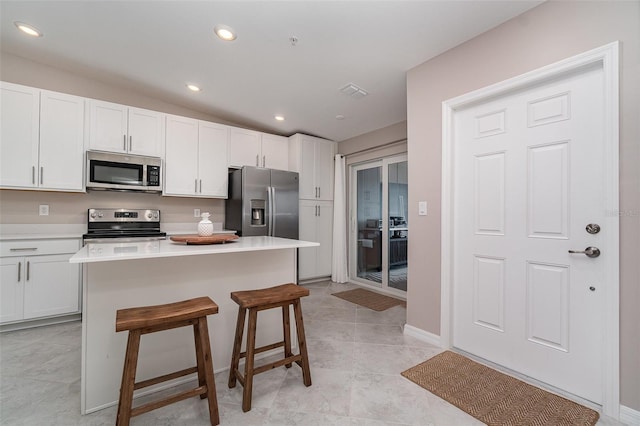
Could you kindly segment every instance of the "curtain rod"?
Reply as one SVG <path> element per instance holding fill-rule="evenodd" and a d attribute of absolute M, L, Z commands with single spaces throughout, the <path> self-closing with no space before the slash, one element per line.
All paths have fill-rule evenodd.
<path fill-rule="evenodd" d="M 373 147 L 367 148 L 350 153 L 346 154 L 340 154 L 347 157 L 367 152 L 369 152 L 382 149 L 403 143 L 404 143 L 408 142 L 406 138 L 398 140 L 397 140 L 381 145 L 380 145 Z"/>

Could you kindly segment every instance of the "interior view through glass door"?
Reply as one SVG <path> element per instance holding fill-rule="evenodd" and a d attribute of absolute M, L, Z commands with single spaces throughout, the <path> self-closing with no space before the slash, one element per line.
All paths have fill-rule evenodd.
<path fill-rule="evenodd" d="M 407 288 L 408 190 L 407 159 L 405 154 L 351 166 L 350 181 L 351 190 L 350 203 L 350 275 L 354 281 L 386 289 L 392 292 L 405 292 Z"/>

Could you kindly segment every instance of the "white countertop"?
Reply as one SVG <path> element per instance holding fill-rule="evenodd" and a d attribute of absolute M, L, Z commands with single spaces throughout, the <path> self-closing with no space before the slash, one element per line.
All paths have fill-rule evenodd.
<path fill-rule="evenodd" d="M 202 245 L 188 245 L 181 243 L 175 243 L 169 240 L 164 240 L 141 242 L 119 243 L 89 243 L 69 259 L 70 263 L 87 263 L 113 261 L 155 258 L 230 253 L 312 247 L 319 246 L 319 243 L 274 237 L 261 236 L 259 237 L 242 237 L 236 240 L 222 244 Z"/>

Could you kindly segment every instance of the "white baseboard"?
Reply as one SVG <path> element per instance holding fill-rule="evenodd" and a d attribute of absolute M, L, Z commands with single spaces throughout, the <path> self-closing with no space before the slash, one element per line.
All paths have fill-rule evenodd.
<path fill-rule="evenodd" d="M 631 408 L 621 405 L 620 408 L 620 421 L 630 426 L 640 426 L 640 411 L 635 410 Z"/>
<path fill-rule="evenodd" d="M 405 323 L 403 331 L 405 335 L 411 336 L 425 342 L 438 347 L 441 347 L 441 343 L 440 336 L 434 334 L 415 327 Z"/>

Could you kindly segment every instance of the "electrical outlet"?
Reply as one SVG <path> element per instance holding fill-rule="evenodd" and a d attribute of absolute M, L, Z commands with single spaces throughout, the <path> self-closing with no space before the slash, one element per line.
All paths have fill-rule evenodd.
<path fill-rule="evenodd" d="M 42 216 L 48 216 L 49 214 L 49 205 L 39 205 L 39 215 Z"/>
<path fill-rule="evenodd" d="M 200 209 L 194 209 L 194 217 L 200 217 L 201 215 Z"/>

